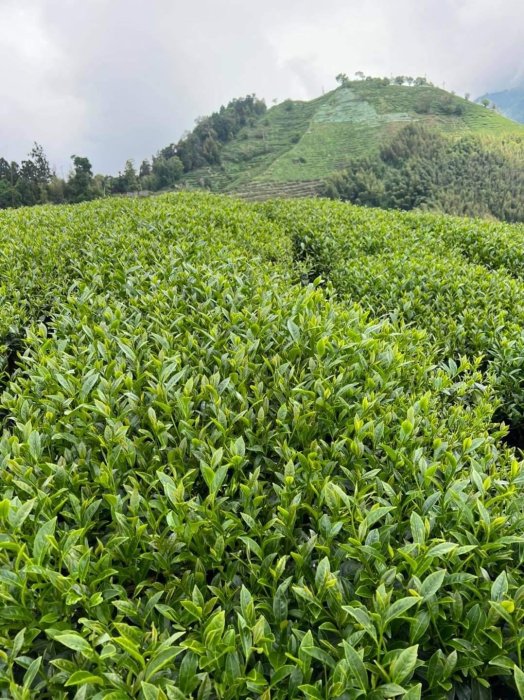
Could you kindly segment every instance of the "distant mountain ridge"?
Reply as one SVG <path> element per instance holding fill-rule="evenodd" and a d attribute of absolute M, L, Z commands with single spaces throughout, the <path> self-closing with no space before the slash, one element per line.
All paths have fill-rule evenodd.
<path fill-rule="evenodd" d="M 524 87 L 520 87 L 491 93 L 487 93 L 476 100 L 480 104 L 484 99 L 488 99 L 490 103 L 495 104 L 498 110 L 507 117 L 516 121 L 524 124 Z"/>

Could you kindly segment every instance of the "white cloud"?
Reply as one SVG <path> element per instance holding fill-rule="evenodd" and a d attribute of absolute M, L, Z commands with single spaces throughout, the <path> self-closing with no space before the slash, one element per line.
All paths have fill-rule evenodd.
<path fill-rule="evenodd" d="M 116 171 L 130 155 L 138 160 L 179 137 L 199 115 L 208 113 L 233 97 L 255 92 L 269 101 L 290 97 L 308 99 L 333 86 L 337 72 L 424 75 L 459 92 L 478 94 L 486 90 L 501 89 L 523 79 L 524 69 L 521 46 L 524 9 L 522 0 L 332 0 L 266 0 L 262 3 L 251 0 L 94 0 L 0 0 L 0 61 L 4 69 L 0 86 L 0 155 L 21 159 L 36 139 L 42 143 L 54 161 L 66 168 L 71 152 L 88 155 L 98 171 Z"/>
<path fill-rule="evenodd" d="M 75 142 L 82 134 L 86 108 L 82 101 L 71 93 L 67 73 L 67 63 L 58 46 L 51 41 L 42 24 L 41 18 L 35 9 L 12 2 L 6 2 L 0 8 L 0 65 L 4 66 L 0 83 L 0 131 L 4 136 L 1 145 L 1 156 L 18 160 L 30 149 L 34 139 L 45 144 L 51 159 L 63 162 L 64 149 L 73 148 Z"/>

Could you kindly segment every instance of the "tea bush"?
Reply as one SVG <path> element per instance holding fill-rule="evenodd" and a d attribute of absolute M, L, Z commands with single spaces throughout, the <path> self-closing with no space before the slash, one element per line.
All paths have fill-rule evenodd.
<path fill-rule="evenodd" d="M 386 316 L 397 323 L 414 325 L 427 331 L 430 343 L 444 361 L 451 357 L 457 362 L 463 353 L 472 358 L 481 356 L 490 373 L 502 405 L 499 415 L 520 429 L 524 421 L 524 384 L 521 378 L 524 365 L 524 281 L 522 277 L 522 258 L 524 247 L 524 227 L 430 215 L 405 214 L 362 209 L 323 202 L 271 203 L 265 205 L 269 217 L 307 242 L 310 251 L 322 250 L 322 240 L 329 239 L 331 264 L 327 276 L 341 297 L 358 301 L 376 317 Z"/>
<path fill-rule="evenodd" d="M 333 298 L 334 288 L 296 284 L 296 235 L 302 225 L 314 236 L 316 223 L 310 212 L 340 221 L 333 235 L 333 280 L 349 257 L 339 246 L 346 234 L 337 205 L 304 204 L 303 220 L 295 203 L 249 205 L 218 197 L 186 194 L 136 202 L 108 201 L 67 208 L 44 208 L 27 224 L 27 240 L 40 241 L 41 255 L 52 260 L 52 230 L 64 232 L 63 276 L 49 275 L 42 283 L 51 303 L 45 325 L 35 305 L 25 320 L 24 350 L 1 398 L 3 433 L 0 444 L 0 693 L 13 698 L 179 699 L 184 698 L 478 698 L 523 696 L 524 538 L 523 463 L 501 440 L 505 432 L 491 421 L 499 399 L 476 357 L 445 358 L 427 323 L 411 329 L 394 319 L 375 320 L 360 304 Z M 353 256 L 370 257 L 372 230 L 359 237 L 358 222 L 381 214 L 345 208 Z M 377 229 L 377 246 L 386 249 L 388 236 Z M 359 300 L 369 307 L 370 290 Z"/>

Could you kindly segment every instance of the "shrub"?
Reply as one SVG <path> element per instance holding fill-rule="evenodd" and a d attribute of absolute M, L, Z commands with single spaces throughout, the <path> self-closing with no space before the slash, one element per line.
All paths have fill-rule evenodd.
<path fill-rule="evenodd" d="M 451 271 L 439 290 L 440 315 L 431 333 L 429 280 L 438 279 L 421 253 L 425 245 L 436 258 L 461 229 L 443 235 L 443 217 L 404 217 L 324 202 L 246 204 L 208 195 L 178 195 L 138 201 L 114 200 L 0 218 L 0 230 L 13 254 L 19 288 L 2 258 L 11 316 L 24 320 L 26 348 L 0 399 L 4 430 L 0 442 L 0 686 L 2 694 L 15 698 L 80 698 L 386 698 L 510 696 L 522 688 L 521 653 L 524 610 L 522 466 L 491 422 L 497 398 L 476 357 L 442 358 L 446 311 L 458 289 Z M 316 285 L 293 285 L 296 261 L 325 266 L 340 298 Z M 396 319 L 374 321 L 355 300 L 395 311 Z M 406 271 L 403 292 L 393 285 L 392 264 Z M 429 276 L 415 280 L 410 271 L 419 255 Z M 343 268 L 354 281 L 352 299 L 344 297 Z M 475 291 L 474 265 L 463 264 L 467 283 Z M 46 324 L 40 321 L 41 300 L 52 301 Z M 62 250 L 58 279 L 47 265 Z M 40 245 L 43 265 L 28 266 Z M 477 329 L 489 328 L 488 311 Z M 401 323 L 413 311 L 413 328 Z"/>

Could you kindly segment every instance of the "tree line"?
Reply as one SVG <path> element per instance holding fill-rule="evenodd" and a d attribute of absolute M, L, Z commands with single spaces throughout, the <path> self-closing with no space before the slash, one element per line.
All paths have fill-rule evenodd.
<path fill-rule="evenodd" d="M 515 137 L 515 142 L 504 150 L 476 135 L 467 135 L 456 138 L 444 135 L 424 125 L 412 124 L 401 129 L 389 143 L 381 147 L 377 155 L 354 160 L 346 170 L 333 174 L 326 182 L 324 194 L 329 197 L 349 201 L 358 205 L 406 210 L 419 208 L 457 215 L 491 217 L 510 222 L 524 222 L 524 141 Z"/>
<path fill-rule="evenodd" d="M 366 75 L 361 71 L 356 71 L 354 75 L 360 81 L 365 81 L 380 86 L 387 86 L 391 85 L 404 86 L 414 86 L 418 87 L 425 86 L 433 86 L 435 85 L 424 76 L 412 77 L 403 75 L 387 77 L 381 77 Z M 339 73 L 335 78 L 336 82 L 341 86 L 350 86 L 352 81 L 350 77 L 345 73 Z"/>
<path fill-rule="evenodd" d="M 75 203 L 113 194 L 123 194 L 142 190 L 157 191 L 175 186 L 184 174 L 202 166 L 220 164 L 222 146 L 232 139 L 243 127 L 253 124 L 267 109 L 265 103 L 254 95 L 249 95 L 243 98 L 234 99 L 209 116 L 198 119 L 195 128 L 178 141 L 163 148 L 150 159 L 144 159 L 137 170 L 131 158 L 127 161 L 122 171 L 115 176 L 94 174 L 88 157 L 71 155 L 72 165 L 68 178 L 60 178 L 52 168 L 42 146 L 36 143 L 26 158 L 19 163 L 0 157 L 0 208 L 27 206 L 44 203 Z"/>

